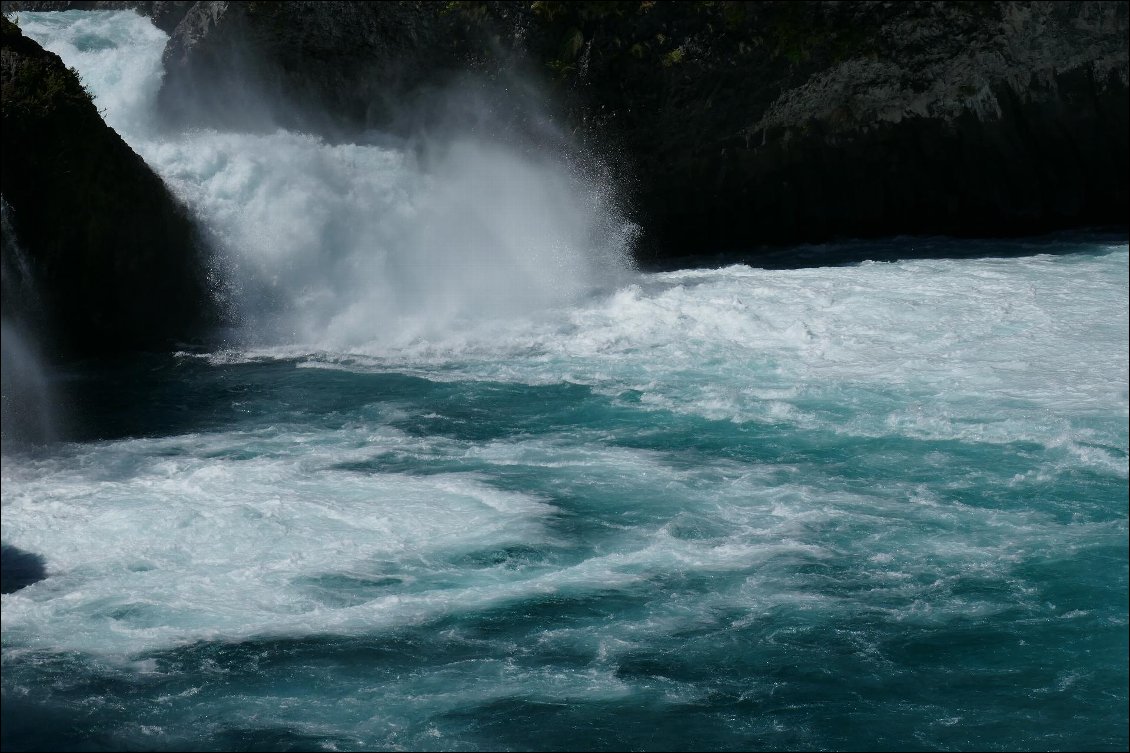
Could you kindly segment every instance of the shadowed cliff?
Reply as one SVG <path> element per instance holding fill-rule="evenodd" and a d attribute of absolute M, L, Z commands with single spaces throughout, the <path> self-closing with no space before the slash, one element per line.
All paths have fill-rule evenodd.
<path fill-rule="evenodd" d="M 169 346 L 173 341 L 195 337 L 214 318 L 202 253 L 195 229 L 184 208 L 172 197 L 161 180 L 103 120 L 75 73 L 4 19 L 2 58 L 3 163 L 2 192 L 10 211 L 10 224 L 35 284 L 42 314 L 35 327 L 51 332 L 42 349 L 47 360 Z M 5 318 L 26 318 L 16 297 L 5 296 Z"/>

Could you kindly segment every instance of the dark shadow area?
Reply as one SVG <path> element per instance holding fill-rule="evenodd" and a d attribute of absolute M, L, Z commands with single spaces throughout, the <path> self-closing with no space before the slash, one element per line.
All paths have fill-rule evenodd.
<path fill-rule="evenodd" d="M 46 560 L 40 555 L 28 552 L 4 543 L 0 548 L 0 593 L 9 594 L 46 578 Z"/>
<path fill-rule="evenodd" d="M 742 264 L 761 269 L 795 269 L 852 265 L 867 261 L 886 262 L 925 259 L 1015 258 L 1045 254 L 1064 255 L 1079 253 L 1096 254 L 1095 244 L 1126 244 L 1130 236 L 1128 228 L 1095 228 L 1069 231 L 1041 236 L 1017 238 L 958 238 L 946 236 L 902 236 L 869 240 L 855 239 L 819 244 L 807 244 L 782 248 L 760 247 L 668 258 L 642 264 L 644 271 L 657 272 L 696 268 L 715 268 Z"/>
<path fill-rule="evenodd" d="M 62 398 L 60 410 L 68 417 L 65 435 L 59 438 L 66 441 L 89 441 L 176 435 L 220 429 L 232 430 L 293 421 L 337 428 L 347 422 L 346 414 L 368 404 L 419 391 L 420 378 L 381 374 L 355 374 L 343 371 L 299 369 L 296 361 L 273 361 L 217 364 L 192 356 L 149 353 L 113 358 L 72 362 L 59 368 L 55 376 Z"/>

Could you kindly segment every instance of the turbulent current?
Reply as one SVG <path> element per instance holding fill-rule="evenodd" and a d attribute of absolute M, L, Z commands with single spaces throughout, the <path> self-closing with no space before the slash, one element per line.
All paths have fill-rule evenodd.
<path fill-rule="evenodd" d="M 3 739 L 4 749 L 1126 749 L 1128 741 L 1128 248 L 1124 237 L 1081 235 L 1006 242 L 907 239 L 840 247 L 897 260 L 777 270 L 748 266 L 640 273 L 623 262 L 633 233 L 608 195 L 560 155 L 551 158 L 455 132 L 435 145 L 330 144 L 304 134 L 161 130 L 150 119 L 165 35 L 129 13 L 19 14 L 22 30 L 78 68 L 108 120 L 186 202 L 212 238 L 238 325 L 223 348 L 105 365 L 68 378 L 93 417 L 87 437 L 3 455 L 3 543 L 42 557 L 46 577 L 3 597 Z"/>

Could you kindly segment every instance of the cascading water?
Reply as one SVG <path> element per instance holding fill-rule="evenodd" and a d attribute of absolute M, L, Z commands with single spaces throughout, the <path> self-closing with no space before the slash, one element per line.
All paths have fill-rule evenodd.
<path fill-rule="evenodd" d="M 411 153 L 371 146 L 328 145 L 310 136 L 282 132 L 267 136 L 224 134 L 196 135 L 186 141 L 156 145 L 144 151 L 180 194 L 203 216 L 223 247 L 239 252 L 228 257 L 252 343 L 288 342 L 325 349 L 403 344 L 498 318 L 525 315 L 578 300 L 621 268 L 632 227 L 601 225 L 604 198 L 564 173 L 496 146 L 460 140 L 443 146 L 425 171 Z"/>
<path fill-rule="evenodd" d="M 960 256 L 775 271 L 741 266 L 648 274 L 626 271 L 619 254 L 631 232 L 606 194 L 550 158 L 458 135 L 420 149 L 328 144 L 302 133 L 162 133 L 147 120 L 163 35 L 130 13 L 20 14 L 22 28 L 80 69 L 110 121 L 190 205 L 224 253 L 244 321 L 232 348 L 202 356 L 152 357 L 106 375 L 94 408 L 105 412 L 101 438 L 2 463 L 4 543 L 42 556 L 44 578 L 3 597 L 3 749 L 967 749 L 1126 749 L 1128 657 L 1128 250 L 1125 236 L 1076 235 L 1025 241 L 929 241 Z M 912 256 L 913 239 L 883 243 L 883 258 Z"/>
<path fill-rule="evenodd" d="M 635 227 L 618 216 L 609 190 L 584 180 L 567 162 L 458 133 L 402 149 L 365 144 L 329 144 L 317 137 L 283 131 L 252 134 L 196 130 L 184 133 L 162 133 L 154 110 L 161 77 L 161 54 L 167 37 L 144 19 L 126 13 L 115 16 L 25 15 L 25 31 L 80 69 L 106 118 L 191 207 L 219 247 L 243 318 L 243 344 L 294 344 L 316 349 L 401 345 L 496 320 L 529 315 L 569 303 L 622 280 Z"/>

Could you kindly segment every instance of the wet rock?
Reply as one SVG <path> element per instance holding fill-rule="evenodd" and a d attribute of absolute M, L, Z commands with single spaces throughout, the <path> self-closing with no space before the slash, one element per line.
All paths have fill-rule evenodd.
<path fill-rule="evenodd" d="M 0 593 L 9 594 L 46 578 L 46 560 L 41 556 L 3 543 L 0 547 Z"/>

